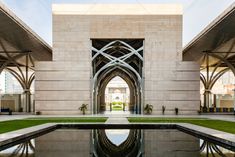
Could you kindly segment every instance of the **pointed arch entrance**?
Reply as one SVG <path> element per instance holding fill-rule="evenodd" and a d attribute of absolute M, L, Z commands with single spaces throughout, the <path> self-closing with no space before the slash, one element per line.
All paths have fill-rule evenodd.
<path fill-rule="evenodd" d="M 123 111 L 127 113 L 130 113 L 128 112 L 130 109 L 130 90 L 129 86 L 125 80 L 118 76 L 116 76 L 110 80 L 107 84 L 105 88 L 104 94 L 101 94 L 105 96 L 103 104 L 105 105 L 104 108 L 104 113 L 109 113 L 113 111 L 118 111 L 118 113 L 123 113 Z"/>
<path fill-rule="evenodd" d="M 134 79 L 121 70 L 117 69 L 116 69 L 108 73 L 104 78 L 99 80 L 97 88 L 97 94 L 98 92 L 97 99 L 97 105 L 99 112 L 102 112 L 106 110 L 110 110 L 111 109 L 107 109 L 107 105 L 105 102 L 105 90 L 107 86 L 108 83 L 114 78 L 118 76 L 122 78 L 127 84 L 130 92 L 129 101 L 128 107 L 127 110 L 133 113 L 139 113 L 137 112 L 139 109 L 139 105 L 136 105 L 140 103 L 140 97 L 139 99 L 140 94 L 139 92 L 140 90 L 137 85 Z"/>
<path fill-rule="evenodd" d="M 134 113 L 141 113 L 141 107 L 143 103 L 143 82 L 142 78 L 143 58 L 143 39 L 127 39 L 121 40 L 99 39 L 93 39 L 92 42 L 92 63 L 93 71 L 92 88 L 92 102 L 93 106 L 92 107 L 93 113 L 97 113 L 101 112 L 105 110 L 105 89 L 109 81 L 113 79 L 114 77 L 119 76 L 127 83 L 130 90 L 130 101 L 129 110 Z"/>

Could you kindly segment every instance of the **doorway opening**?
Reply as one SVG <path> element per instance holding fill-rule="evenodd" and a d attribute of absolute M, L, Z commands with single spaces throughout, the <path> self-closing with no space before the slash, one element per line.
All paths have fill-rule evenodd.
<path fill-rule="evenodd" d="M 120 110 L 125 111 L 127 110 L 134 113 L 140 114 L 143 102 L 143 82 L 142 78 L 143 60 L 143 39 L 92 39 L 92 71 L 93 75 L 92 84 L 92 107 L 93 113 L 102 113 L 106 111 Z M 112 81 L 123 81 L 123 89 L 116 87 L 111 89 Z M 106 87 L 111 88 L 106 90 Z M 126 92 L 126 94 L 123 93 Z"/>
<path fill-rule="evenodd" d="M 110 80 L 105 89 L 105 111 L 124 111 L 129 111 L 130 99 L 130 90 L 128 85 L 121 77 L 117 76 Z"/>

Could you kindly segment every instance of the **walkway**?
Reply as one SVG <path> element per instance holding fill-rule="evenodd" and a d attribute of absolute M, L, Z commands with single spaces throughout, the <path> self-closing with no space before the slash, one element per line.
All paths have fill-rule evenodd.
<path fill-rule="evenodd" d="M 109 117 L 108 120 L 106 120 L 105 124 L 129 124 L 129 122 L 126 117 Z"/>
<path fill-rule="evenodd" d="M 209 115 L 202 115 L 204 114 L 200 115 L 135 115 L 133 114 L 128 117 L 153 117 L 166 118 L 170 118 L 168 117 L 173 118 L 202 118 L 215 119 L 219 120 L 230 121 L 235 122 L 235 115 L 211 115 L 213 114 Z"/>
<path fill-rule="evenodd" d="M 6 121 L 10 120 L 21 119 L 37 117 L 37 118 L 44 117 L 108 117 L 107 123 L 115 123 L 119 122 L 122 123 L 126 123 L 127 120 L 126 117 L 152 117 L 167 118 L 171 117 L 172 118 L 202 118 L 215 119 L 219 120 L 230 121 L 235 122 L 235 115 L 176 115 L 140 115 L 124 113 L 125 114 L 108 114 L 108 113 L 106 114 L 87 115 L 13 115 L 1 115 L 0 113 L 0 121 Z"/>

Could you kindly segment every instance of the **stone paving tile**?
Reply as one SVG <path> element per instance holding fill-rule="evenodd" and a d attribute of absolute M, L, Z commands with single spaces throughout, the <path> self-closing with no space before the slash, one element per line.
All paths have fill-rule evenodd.
<path fill-rule="evenodd" d="M 105 123 L 106 124 L 129 124 L 129 120 L 128 122 L 127 118 L 123 117 L 120 118 L 116 117 L 109 117 Z"/>
<path fill-rule="evenodd" d="M 235 122 L 235 115 L 147 115 L 139 114 L 141 115 L 133 114 L 129 114 L 125 112 L 124 114 L 120 113 L 116 113 L 112 114 L 111 113 L 103 114 L 85 115 L 1 115 L 0 113 L 0 121 L 5 121 L 19 119 L 30 118 L 53 117 L 157 117 L 162 118 L 166 117 L 179 118 L 201 118 L 216 119 L 220 120 L 229 121 Z"/>

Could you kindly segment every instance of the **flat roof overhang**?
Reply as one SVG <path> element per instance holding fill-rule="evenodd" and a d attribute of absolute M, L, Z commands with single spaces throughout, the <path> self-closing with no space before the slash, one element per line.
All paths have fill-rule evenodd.
<path fill-rule="evenodd" d="M 205 64 L 205 53 L 209 53 L 210 56 L 216 55 L 223 58 L 231 63 L 235 63 L 235 45 L 234 47 L 235 39 L 235 3 L 234 3 L 228 8 L 219 16 L 211 23 L 200 33 L 188 44 L 184 47 L 183 52 L 183 60 L 186 61 L 196 61 L 202 66 L 206 65 Z M 211 57 L 209 61 L 210 66 L 216 65 L 220 59 Z M 228 66 L 225 64 L 221 64 L 221 66 Z"/>
<path fill-rule="evenodd" d="M 0 1 L 0 56 L 4 58 L 10 58 L 3 52 L 6 51 L 13 56 L 16 54 L 30 52 L 34 59 L 34 60 L 39 61 L 51 61 L 52 59 L 52 47 L 50 46 L 41 38 L 30 28 L 23 22 L 13 13 L 2 3 Z M 21 59 L 21 64 L 23 64 Z"/>

